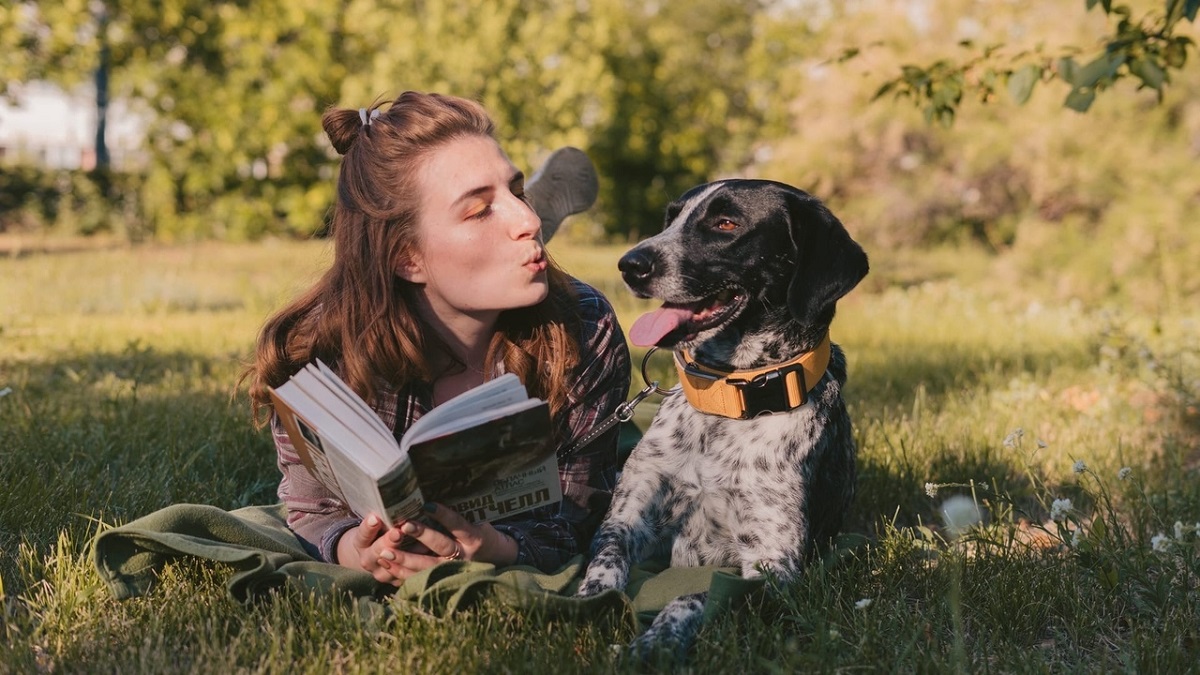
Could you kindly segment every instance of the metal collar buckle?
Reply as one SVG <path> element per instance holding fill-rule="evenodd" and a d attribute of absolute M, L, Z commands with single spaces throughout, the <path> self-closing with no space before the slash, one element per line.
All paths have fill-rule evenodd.
<path fill-rule="evenodd" d="M 803 367 L 798 365 L 790 365 L 747 379 L 730 377 L 726 379 L 727 383 L 737 388 L 742 395 L 744 412 L 740 419 L 749 419 L 765 413 L 773 413 L 786 412 L 803 405 L 807 402 L 807 389 Z M 800 400 L 796 405 L 792 405 L 787 384 L 787 374 L 796 372 L 799 379 Z"/>

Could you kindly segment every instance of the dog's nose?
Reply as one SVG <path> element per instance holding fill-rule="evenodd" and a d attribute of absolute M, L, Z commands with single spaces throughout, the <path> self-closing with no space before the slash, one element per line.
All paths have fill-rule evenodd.
<path fill-rule="evenodd" d="M 626 282 L 632 285 L 646 280 L 653 275 L 655 268 L 655 256 L 647 250 L 634 249 L 622 256 L 618 263 L 618 267 Z"/>

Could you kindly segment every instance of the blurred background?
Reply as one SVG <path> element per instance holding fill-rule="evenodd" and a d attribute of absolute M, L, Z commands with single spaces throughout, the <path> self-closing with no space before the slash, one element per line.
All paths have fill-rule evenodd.
<path fill-rule="evenodd" d="M 308 238 L 325 228 L 338 161 L 318 122 L 327 106 L 362 107 L 409 89 L 448 92 L 481 100 L 495 116 L 505 149 L 528 173 L 562 144 L 585 148 L 598 166 L 603 188 L 598 207 L 561 235 L 575 243 L 627 243 L 659 230 L 665 204 L 695 184 L 724 176 L 765 177 L 795 184 L 825 199 L 884 268 L 876 283 L 911 283 L 968 268 L 1005 282 L 1043 280 L 1042 301 L 1118 299 L 1156 310 L 1183 302 L 1200 288 L 1200 239 L 1190 233 L 1200 214 L 1200 68 L 1185 62 L 1196 35 L 1194 0 L 1165 2 L 1176 43 L 1126 45 L 1125 63 L 1091 61 L 1139 19 L 1164 15 L 1163 1 L 1133 3 L 1133 10 L 1094 0 L 861 0 L 855 1 L 421 0 L 387 2 L 303 0 L 61 0 L 53 3 L 5 0 L 0 15 L 0 236 L 10 250 L 43 237 L 84 235 L 125 242 Z M 947 251 L 943 270 L 935 256 L 906 271 L 904 251 Z M 1102 65 L 1081 83 L 1076 65 Z"/>

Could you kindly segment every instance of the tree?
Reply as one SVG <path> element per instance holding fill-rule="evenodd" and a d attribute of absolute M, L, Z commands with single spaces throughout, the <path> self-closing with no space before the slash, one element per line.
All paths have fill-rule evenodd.
<path fill-rule="evenodd" d="M 1079 48 L 1067 47 L 1055 55 L 1041 47 L 1008 55 L 1000 43 L 979 47 L 973 43 L 963 44 L 974 53 L 960 61 L 942 59 L 928 65 L 905 65 L 898 76 L 886 82 L 877 92 L 875 98 L 889 95 L 911 98 L 924 112 L 927 120 L 951 125 L 964 95 L 971 94 L 984 102 L 994 100 L 1003 89 L 1019 104 L 1027 101 L 1038 83 L 1060 80 L 1071 87 L 1063 105 L 1080 112 L 1087 112 L 1098 94 L 1122 79 L 1135 78 L 1141 88 L 1153 89 L 1161 99 L 1171 73 L 1185 67 L 1189 51 L 1194 51 L 1196 44 L 1189 36 L 1180 34 L 1183 21 L 1194 24 L 1200 8 L 1200 0 L 1164 0 L 1162 11 L 1147 11 L 1135 20 L 1133 11 L 1127 4 L 1114 5 L 1111 0 L 1085 0 L 1086 10 L 1099 9 L 1116 24 L 1111 33 L 1102 37 L 1103 50 L 1082 65 L 1075 60 Z M 845 57 L 852 58 L 858 53 L 852 49 Z"/>
<path fill-rule="evenodd" d="M 600 219 L 607 234 L 631 238 L 657 226 L 666 203 L 690 186 L 746 165 L 755 141 L 781 129 L 787 96 L 769 28 L 772 22 L 760 0 L 700 0 L 692 4 L 607 0 L 567 4 L 548 0 L 343 0 L 333 3 L 316 0 L 63 0 L 57 4 L 24 0 L 0 9 L 0 48 L 17 56 L 0 67 L 3 83 L 45 78 L 69 86 L 94 73 L 103 43 L 109 47 L 111 96 L 139 103 L 148 121 L 145 165 L 136 192 L 137 225 L 129 227 L 130 236 L 248 238 L 270 233 L 310 233 L 320 229 L 331 200 L 336 157 L 320 130 L 320 114 L 327 105 L 363 106 L 409 89 L 443 91 L 481 100 L 495 117 L 504 145 L 518 165 L 530 170 L 556 147 L 570 143 L 588 150 L 603 175 Z"/>
<path fill-rule="evenodd" d="M 336 100 L 344 74 L 346 44 L 336 5 L 315 0 L 240 2 L 233 0 L 165 0 L 161 2 L 112 2 L 108 0 L 65 0 L 61 3 L 19 3 L 6 13 L 0 35 L 25 46 L 33 56 L 6 73 L 10 79 L 44 78 L 70 86 L 95 69 L 102 40 L 109 46 L 113 95 L 137 102 L 146 113 L 147 161 L 136 198 L 140 222 L 131 226 L 130 236 L 249 238 L 273 231 L 311 232 L 319 228 L 332 192 L 320 168 L 330 160 L 319 136 L 319 101 Z M 97 24 L 95 6 L 107 13 L 107 24 Z"/>

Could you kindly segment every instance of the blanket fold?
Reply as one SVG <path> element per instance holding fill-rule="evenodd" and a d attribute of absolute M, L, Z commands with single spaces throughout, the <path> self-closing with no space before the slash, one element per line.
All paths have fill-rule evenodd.
<path fill-rule="evenodd" d="M 705 620 L 720 614 L 762 588 L 762 579 L 742 579 L 735 569 L 713 567 L 667 568 L 660 563 L 650 563 L 634 568 L 626 592 L 609 591 L 587 599 L 573 596 L 586 565 L 580 555 L 552 574 L 521 566 L 498 568 L 486 562 L 449 561 L 408 578 L 398 589 L 377 582 L 370 574 L 314 560 L 287 527 L 283 505 L 248 507 L 232 511 L 196 504 L 176 504 L 147 515 L 125 525 L 105 530 L 95 538 L 93 555 L 99 575 L 116 598 L 125 599 L 149 593 L 162 566 L 174 560 L 189 557 L 216 563 L 231 571 L 225 585 L 233 598 L 244 602 L 271 589 L 290 588 L 328 593 L 342 592 L 357 598 L 366 611 L 415 611 L 444 617 L 485 602 L 497 602 L 516 607 L 537 607 L 551 615 L 588 620 L 606 618 L 639 623 L 642 628 L 675 596 L 709 590 Z"/>

